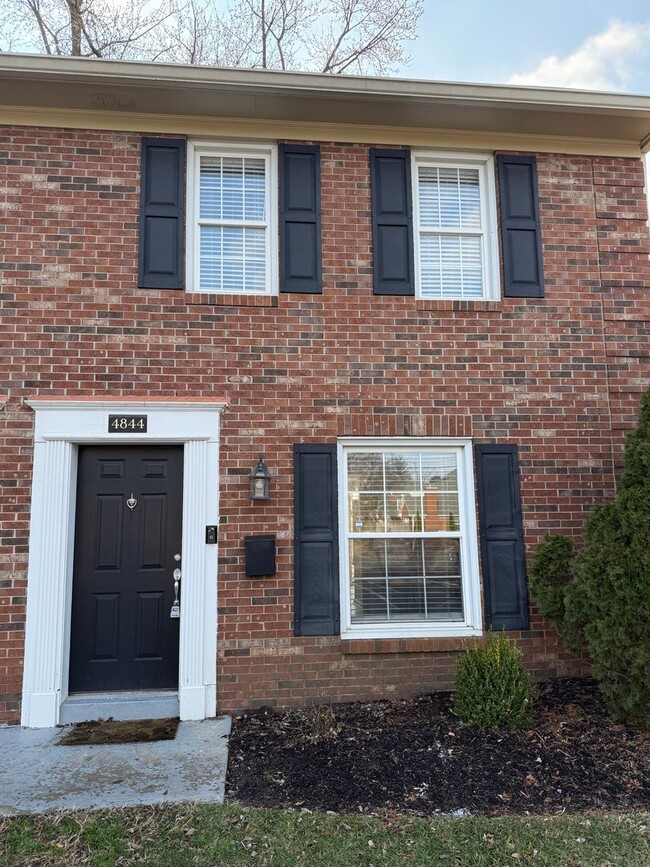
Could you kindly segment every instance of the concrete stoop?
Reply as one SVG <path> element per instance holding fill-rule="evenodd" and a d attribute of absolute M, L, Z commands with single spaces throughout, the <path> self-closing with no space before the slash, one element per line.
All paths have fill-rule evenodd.
<path fill-rule="evenodd" d="M 0 728 L 0 814 L 37 813 L 53 810 L 133 806 L 188 802 L 223 803 L 228 754 L 228 737 L 231 726 L 230 716 L 196 722 L 180 722 L 175 740 L 115 745 L 63 746 L 58 743 L 68 729 L 60 727 L 51 729 Z"/>

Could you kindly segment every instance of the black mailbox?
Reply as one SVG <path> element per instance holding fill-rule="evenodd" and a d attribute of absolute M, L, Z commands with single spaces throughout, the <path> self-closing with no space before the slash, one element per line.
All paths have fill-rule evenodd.
<path fill-rule="evenodd" d="M 246 576 L 250 577 L 271 576 L 276 574 L 276 556 L 275 535 L 254 535 L 256 536 L 245 536 L 246 572 Z"/>

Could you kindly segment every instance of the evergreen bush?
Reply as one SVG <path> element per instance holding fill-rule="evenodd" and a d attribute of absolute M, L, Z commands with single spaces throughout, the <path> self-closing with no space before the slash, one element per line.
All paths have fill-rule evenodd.
<path fill-rule="evenodd" d="M 570 621 L 565 608 L 566 592 L 572 577 L 571 571 L 574 552 L 574 543 L 567 536 L 547 534 L 538 545 L 529 563 L 530 591 L 537 604 L 544 619 L 555 628 L 567 646 L 575 652 L 580 650 L 584 642 L 584 637 L 579 623 Z"/>
<path fill-rule="evenodd" d="M 638 426 L 628 436 L 623 460 L 624 466 L 618 493 L 610 502 L 596 507 L 585 522 L 584 533 L 585 547 L 567 564 L 565 558 L 569 549 L 565 543 L 543 541 L 533 559 L 535 579 L 531 586 L 533 595 L 572 650 L 584 639 L 592 661 L 594 674 L 605 697 L 610 714 L 615 718 L 650 727 L 650 391 L 643 396 Z M 564 569 L 572 576 L 563 588 L 561 574 Z"/>
<path fill-rule="evenodd" d="M 643 396 L 638 426 L 628 436 L 623 460 L 624 468 L 618 493 L 611 501 L 594 509 L 585 523 L 584 534 L 586 545 L 577 555 L 572 565 L 573 579 L 566 590 L 565 607 L 568 624 L 581 626 L 593 664 L 594 673 L 614 718 L 650 726 L 650 391 Z"/>
<path fill-rule="evenodd" d="M 510 643 L 505 633 L 488 633 L 485 647 L 480 647 L 476 639 L 458 660 L 457 676 L 452 708 L 456 715 L 471 725 L 499 728 L 517 728 L 529 725 L 532 700 L 532 692 L 529 674 L 524 668 L 521 652 L 517 646 Z"/>

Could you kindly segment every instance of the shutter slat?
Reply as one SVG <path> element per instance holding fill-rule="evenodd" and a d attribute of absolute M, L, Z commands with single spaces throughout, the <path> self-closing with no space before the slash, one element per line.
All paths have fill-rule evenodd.
<path fill-rule="evenodd" d="M 184 201 L 185 139 L 175 139 L 143 137 L 141 152 L 141 191 L 139 229 L 139 288 L 178 289 L 184 286 L 183 250 L 184 242 Z"/>
<path fill-rule="evenodd" d="M 322 293 L 321 211 L 320 176 L 320 148 L 314 145 L 279 144 L 280 193 L 279 209 L 280 225 L 280 287 L 282 292 L 307 293 Z"/>
<path fill-rule="evenodd" d="M 406 149 L 385 149 L 371 148 L 370 155 L 372 198 L 373 264 L 374 272 L 374 294 L 385 295 L 415 295 L 414 275 L 411 174 L 410 151 Z"/>
<path fill-rule="evenodd" d="M 336 445 L 296 444 L 294 448 L 294 494 L 295 524 L 294 547 L 295 590 L 294 605 L 295 609 L 294 630 L 296 635 L 338 635 L 340 630 L 338 549 L 338 513 Z"/>
<path fill-rule="evenodd" d="M 495 629 L 527 629 L 529 624 L 528 617 L 528 603 L 517 447 L 513 445 L 477 445 L 475 449 L 476 461 L 483 582 L 485 605 L 486 624 Z"/>
<path fill-rule="evenodd" d="M 500 196 L 501 228 L 504 271 L 504 296 L 509 297 L 544 297 L 542 250 L 535 156 L 521 156 L 497 155 Z"/>

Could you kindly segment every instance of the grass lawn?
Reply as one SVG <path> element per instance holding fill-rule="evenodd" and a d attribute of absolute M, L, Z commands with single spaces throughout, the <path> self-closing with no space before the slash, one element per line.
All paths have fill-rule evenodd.
<path fill-rule="evenodd" d="M 57 814 L 0 820 L 0 867 L 52 867 L 143 865 L 162 867 L 234 867 L 238 865 L 272 865 L 276 867 L 378 867 L 458 865 L 465 867 L 503 867 L 516 864 L 549 867 L 648 867 L 650 863 L 650 813 L 522 818 L 376 818 L 362 815 L 309 813 L 290 810 L 185 805 L 181 806 Z"/>

